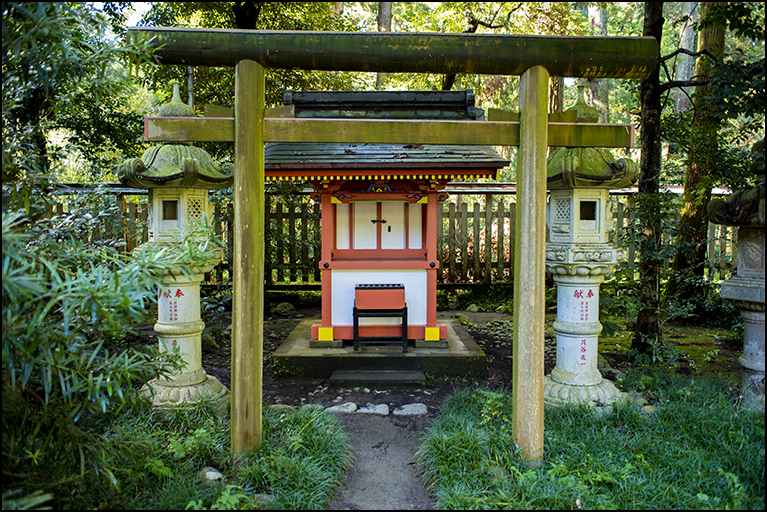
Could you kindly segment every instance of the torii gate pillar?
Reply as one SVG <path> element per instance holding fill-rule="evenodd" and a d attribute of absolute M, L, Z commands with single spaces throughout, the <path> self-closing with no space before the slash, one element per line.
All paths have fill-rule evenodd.
<path fill-rule="evenodd" d="M 517 202 L 513 321 L 513 376 L 512 381 L 513 419 L 513 435 L 521 450 L 523 459 L 532 464 L 542 464 L 544 431 L 544 353 L 545 287 L 546 185 L 546 170 L 548 126 L 548 91 L 549 73 L 543 66 L 534 66 L 523 73 L 520 83 L 520 139 L 517 172 Z"/>
<path fill-rule="evenodd" d="M 236 454 L 260 444 L 262 435 L 263 327 L 264 239 L 264 162 L 263 116 L 265 101 L 264 69 L 257 61 L 243 60 L 236 64 L 234 130 L 235 154 L 234 195 L 233 285 L 232 346 L 231 380 L 232 385 L 231 414 L 231 450 Z"/>

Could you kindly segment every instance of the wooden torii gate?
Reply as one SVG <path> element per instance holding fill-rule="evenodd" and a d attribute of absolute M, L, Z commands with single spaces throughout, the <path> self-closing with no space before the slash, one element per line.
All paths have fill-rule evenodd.
<path fill-rule="evenodd" d="M 548 84 L 550 75 L 595 78 L 647 78 L 658 64 L 659 47 L 652 37 L 558 37 L 468 34 L 358 33 L 159 28 L 130 27 L 128 38 L 150 40 L 161 63 L 236 67 L 234 118 L 146 118 L 145 138 L 150 141 L 235 141 L 235 203 L 232 356 L 231 448 L 234 453 L 246 450 L 261 442 L 263 327 L 264 237 L 264 142 L 365 143 L 402 143 L 518 146 L 516 233 L 515 247 L 513 359 L 513 434 L 529 464 L 543 461 L 544 314 L 546 166 L 547 146 L 588 147 L 629 147 L 630 137 L 627 125 L 580 125 L 548 122 Z M 521 75 L 519 122 L 418 121 L 264 118 L 264 68 L 292 68 L 343 71 L 460 73 Z"/>

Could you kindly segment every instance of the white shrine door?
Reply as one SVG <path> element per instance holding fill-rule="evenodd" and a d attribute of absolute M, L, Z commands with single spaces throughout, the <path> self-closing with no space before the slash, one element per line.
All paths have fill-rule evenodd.
<path fill-rule="evenodd" d="M 400 201 L 361 201 L 350 204 L 337 205 L 336 216 L 336 249 L 371 250 L 390 250 L 421 249 L 423 245 L 422 240 L 422 204 L 410 204 Z"/>

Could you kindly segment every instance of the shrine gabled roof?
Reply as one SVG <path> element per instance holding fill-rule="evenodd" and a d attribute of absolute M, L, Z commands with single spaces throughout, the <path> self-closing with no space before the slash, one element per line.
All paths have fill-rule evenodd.
<path fill-rule="evenodd" d="M 266 180 L 342 180 L 491 178 L 495 179 L 499 169 L 508 165 L 509 161 L 503 158 L 490 146 L 361 143 L 357 144 L 322 143 L 268 143 L 265 149 Z M 363 118 L 422 119 L 461 119 L 472 120 L 482 118 L 481 111 L 474 108 L 474 96 L 472 90 L 460 91 L 382 92 L 286 92 L 285 103 L 294 105 L 295 118 L 352 117 Z"/>
<path fill-rule="evenodd" d="M 508 162 L 489 146 L 468 146 L 405 144 L 377 144 L 363 143 L 359 144 L 269 143 L 265 149 L 266 170 L 283 170 L 374 169 L 378 170 L 387 169 L 495 169 L 507 166 Z"/>

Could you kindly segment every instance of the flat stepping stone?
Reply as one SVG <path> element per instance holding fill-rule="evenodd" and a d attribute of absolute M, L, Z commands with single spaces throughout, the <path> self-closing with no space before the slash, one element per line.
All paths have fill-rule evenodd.
<path fill-rule="evenodd" d="M 388 416 L 390 411 L 388 405 L 384 404 L 377 404 L 368 403 L 365 408 L 357 409 L 356 414 L 371 414 L 384 416 Z"/>
<path fill-rule="evenodd" d="M 353 413 L 357 411 L 358 407 L 355 403 L 351 402 L 347 402 L 342 404 L 329 407 L 325 410 L 328 412 L 335 413 Z"/>
<path fill-rule="evenodd" d="M 413 403 L 411 404 L 406 404 L 394 410 L 393 414 L 397 416 L 413 416 L 424 415 L 428 414 L 428 409 L 426 405 L 422 403 Z"/>
<path fill-rule="evenodd" d="M 369 370 L 365 371 L 361 370 L 339 370 L 332 373 L 330 381 L 341 382 L 372 383 L 416 383 L 426 381 L 423 371 L 396 370 Z"/>

